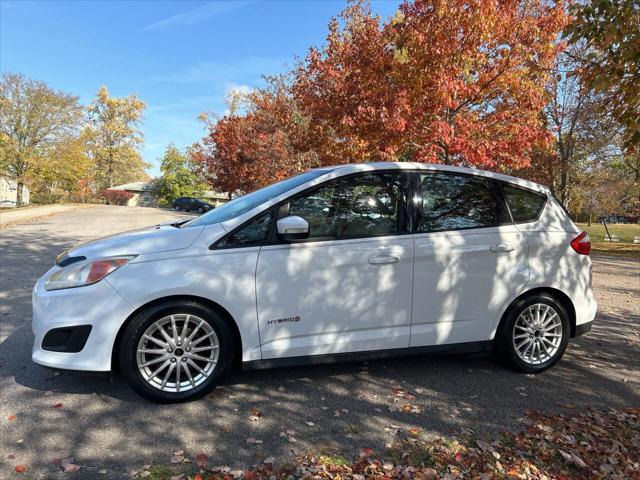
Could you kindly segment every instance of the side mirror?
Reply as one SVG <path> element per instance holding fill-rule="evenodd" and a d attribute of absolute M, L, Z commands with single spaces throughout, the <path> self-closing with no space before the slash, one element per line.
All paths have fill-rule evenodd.
<path fill-rule="evenodd" d="M 306 239 L 309 235 L 309 225 L 306 220 L 298 216 L 287 216 L 277 221 L 277 233 L 279 238 L 286 241 Z"/>

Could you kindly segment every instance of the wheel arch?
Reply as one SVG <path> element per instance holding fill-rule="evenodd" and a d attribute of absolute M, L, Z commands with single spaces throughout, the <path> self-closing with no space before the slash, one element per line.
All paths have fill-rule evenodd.
<path fill-rule="evenodd" d="M 524 292 L 514 299 L 512 301 L 502 314 L 497 328 L 495 332 L 494 339 L 498 339 L 505 321 L 505 319 L 515 304 L 519 301 L 530 296 L 546 293 L 554 297 L 565 309 L 569 317 L 570 325 L 570 337 L 574 337 L 576 329 L 576 312 L 573 303 L 568 295 L 561 290 L 551 287 L 538 287 Z"/>
<path fill-rule="evenodd" d="M 169 296 L 161 297 L 150 301 L 142 305 L 130 314 L 120 327 L 116 336 L 112 350 L 111 361 L 111 371 L 116 372 L 120 371 L 119 358 L 119 350 L 122 336 L 132 318 L 144 309 L 170 301 L 188 301 L 200 303 L 215 310 L 223 316 L 230 326 L 234 340 L 233 365 L 239 365 L 242 361 L 242 338 L 237 323 L 229 312 L 219 304 L 209 299 L 203 297 L 191 295 L 173 295 Z"/>

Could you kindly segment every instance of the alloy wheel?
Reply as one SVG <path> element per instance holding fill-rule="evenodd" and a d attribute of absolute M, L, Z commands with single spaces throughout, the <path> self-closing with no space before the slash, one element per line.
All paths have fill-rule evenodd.
<path fill-rule="evenodd" d="M 548 361 L 557 353 L 561 345 L 563 334 L 563 325 L 559 314 L 550 304 L 536 303 L 525 308 L 515 321 L 512 336 L 513 346 L 518 357 L 527 364 L 534 365 L 539 365 Z"/>
<path fill-rule="evenodd" d="M 210 324 L 198 316 L 190 314 L 172 314 L 159 319 L 148 327 L 138 342 L 136 359 L 139 372 L 145 381 L 150 385 L 162 391 L 178 393 L 192 390 L 203 383 L 213 372 L 218 361 L 220 346 L 218 337 Z"/>

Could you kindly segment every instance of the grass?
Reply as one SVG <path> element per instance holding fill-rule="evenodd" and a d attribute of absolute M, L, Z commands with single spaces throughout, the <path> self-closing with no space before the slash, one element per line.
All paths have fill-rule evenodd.
<path fill-rule="evenodd" d="M 633 244 L 634 236 L 640 236 L 640 224 L 607 224 L 607 226 L 611 235 L 616 235 L 619 237 L 620 243 L 629 243 Z M 589 234 L 592 242 L 602 242 L 606 234 L 605 225 L 598 223 L 593 223 L 589 226 L 583 223 L 577 225 Z"/>
<path fill-rule="evenodd" d="M 581 223 L 577 226 L 589 234 L 592 243 L 591 254 L 635 258 L 633 259 L 640 259 L 640 244 L 633 244 L 634 236 L 640 236 L 640 224 L 607 224 L 610 235 L 618 235 L 619 242 L 604 242 L 603 240 L 606 234 L 605 225 L 598 223 L 592 223 L 589 227 L 586 223 Z"/>
<path fill-rule="evenodd" d="M 597 255 L 602 255 L 624 257 L 634 258 L 640 260 L 640 244 L 626 243 L 595 242 L 592 242 L 591 253 Z"/>

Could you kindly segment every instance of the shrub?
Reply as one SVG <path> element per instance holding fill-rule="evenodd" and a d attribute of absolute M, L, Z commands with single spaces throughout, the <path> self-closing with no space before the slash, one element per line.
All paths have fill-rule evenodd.
<path fill-rule="evenodd" d="M 129 199 L 130 199 L 135 195 L 131 193 L 123 190 L 104 189 L 100 191 L 101 196 L 106 200 L 108 204 L 117 205 L 126 205 Z"/>

